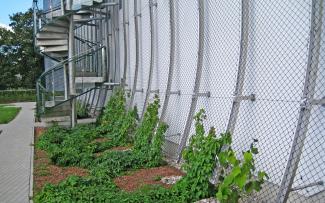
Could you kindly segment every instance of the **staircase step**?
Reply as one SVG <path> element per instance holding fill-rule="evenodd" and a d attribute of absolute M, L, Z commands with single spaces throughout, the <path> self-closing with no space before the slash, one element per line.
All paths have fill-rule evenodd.
<path fill-rule="evenodd" d="M 42 31 L 48 32 L 61 33 L 68 33 L 68 28 L 59 26 L 49 25 L 45 25 L 42 29 Z"/>
<path fill-rule="evenodd" d="M 57 46 L 41 47 L 41 50 L 44 52 L 57 52 L 68 51 L 68 45 L 59 45 Z"/>
<path fill-rule="evenodd" d="M 45 107 L 48 108 L 52 109 L 52 107 L 54 107 L 56 105 L 60 104 L 60 107 L 62 105 L 63 106 L 68 104 L 68 102 L 62 103 L 66 100 L 60 100 L 62 101 L 58 100 L 56 101 L 46 101 L 45 103 Z M 55 108 L 57 108 L 56 106 Z"/>
<path fill-rule="evenodd" d="M 96 77 L 98 73 L 96 72 L 85 72 L 77 71 L 75 75 L 77 77 Z"/>
<path fill-rule="evenodd" d="M 51 22 L 47 24 L 50 25 L 66 28 L 69 28 L 69 21 L 67 20 L 61 19 L 57 19 L 55 20 L 54 20 Z"/>
<path fill-rule="evenodd" d="M 93 5 L 93 0 L 75 0 L 73 5 L 72 8 L 74 10 L 79 10 L 83 8 L 84 7 L 88 7 Z"/>
<path fill-rule="evenodd" d="M 42 31 L 38 33 L 37 32 L 36 38 L 39 39 L 68 39 L 68 34 L 66 33 L 60 33 L 46 32 Z"/>
<path fill-rule="evenodd" d="M 62 45 L 66 45 L 68 44 L 68 40 L 66 39 L 46 39 L 44 40 L 40 39 L 36 41 L 36 45 L 39 46 L 53 46 Z"/>
<path fill-rule="evenodd" d="M 75 80 L 76 83 L 103 83 L 105 81 L 104 77 L 76 77 Z"/>
<path fill-rule="evenodd" d="M 61 60 L 63 60 L 63 58 L 65 58 L 68 56 L 68 52 L 66 51 L 61 51 L 63 52 L 59 52 L 45 53 L 48 55 L 53 58 Z"/>
<path fill-rule="evenodd" d="M 46 123 L 55 122 L 65 122 L 70 121 L 70 116 L 59 116 L 47 117 L 43 117 L 42 115 L 41 120 L 43 122 L 48 122 Z"/>
<path fill-rule="evenodd" d="M 46 118 L 55 117 L 70 116 L 71 112 L 71 110 L 70 109 L 66 110 L 59 111 L 52 109 L 50 110 L 46 110 L 43 116 L 42 114 L 42 117 Z"/>

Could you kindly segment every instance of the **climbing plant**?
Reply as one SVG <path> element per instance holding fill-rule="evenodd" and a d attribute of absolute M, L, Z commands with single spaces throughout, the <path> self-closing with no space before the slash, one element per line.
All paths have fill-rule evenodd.
<path fill-rule="evenodd" d="M 113 93 L 103 112 L 103 114 L 101 117 L 99 130 L 102 134 L 106 134 L 110 137 L 114 138 L 114 141 L 121 143 L 121 142 L 125 143 L 129 139 L 130 139 L 136 127 L 137 122 L 136 117 L 137 119 L 137 109 L 135 108 L 131 110 L 127 110 L 126 105 L 126 101 L 125 94 L 123 89 L 118 87 L 119 88 L 115 88 Z"/>
<path fill-rule="evenodd" d="M 267 176 L 265 172 L 261 171 L 257 172 L 257 177 L 255 177 L 255 169 L 253 155 L 259 153 L 252 143 L 250 150 L 243 152 L 243 159 L 238 159 L 235 153 L 231 148 L 232 139 L 229 133 L 222 134 L 217 138 L 216 133 L 214 128 L 211 128 L 206 136 L 205 133 L 203 122 L 206 118 L 205 112 L 202 108 L 194 117 L 195 121 L 195 133 L 191 138 L 189 146 L 184 150 L 183 155 L 184 163 L 183 168 L 186 172 L 186 176 L 175 186 L 184 193 L 187 193 L 188 200 L 198 200 L 202 198 L 209 197 L 215 193 L 218 200 L 222 202 L 237 202 L 242 197 L 249 194 L 254 191 L 259 191 Z M 218 168 L 217 180 L 214 186 L 210 181 L 213 173 L 217 166 Z"/>
<path fill-rule="evenodd" d="M 154 166 L 159 165 L 162 159 L 161 147 L 164 139 L 164 135 L 168 127 L 165 123 L 159 122 L 158 111 L 160 107 L 159 101 L 160 103 L 159 96 L 155 95 L 154 101 L 148 105 L 142 121 L 137 129 L 135 133 L 134 147 L 134 151 L 143 155 L 149 157 L 149 165 Z"/>

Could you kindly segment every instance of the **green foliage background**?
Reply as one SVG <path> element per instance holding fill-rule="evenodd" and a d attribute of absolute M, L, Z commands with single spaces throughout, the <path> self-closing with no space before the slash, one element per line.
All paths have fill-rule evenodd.
<path fill-rule="evenodd" d="M 33 12 L 30 8 L 26 13 L 19 12 L 14 14 L 10 16 L 11 23 L 10 24 L 12 31 L 8 30 L 5 28 L 0 27 L 0 89 L 9 89 L 24 88 L 31 89 L 35 87 L 35 83 L 37 78 L 41 74 L 43 65 L 43 58 L 34 51 L 33 34 Z"/>

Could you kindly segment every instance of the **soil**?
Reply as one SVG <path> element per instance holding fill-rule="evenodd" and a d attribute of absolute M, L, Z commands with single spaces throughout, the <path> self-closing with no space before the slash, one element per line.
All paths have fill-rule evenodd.
<path fill-rule="evenodd" d="M 76 167 L 61 167 L 53 165 L 45 151 L 37 149 L 35 149 L 34 153 L 34 191 L 35 193 L 39 192 L 46 183 L 57 184 L 71 175 L 82 176 L 87 176 L 89 172 L 85 169 L 80 168 Z M 42 132 L 44 132 L 44 130 L 40 130 L 35 128 L 35 140 L 36 140 L 40 137 Z"/>
<path fill-rule="evenodd" d="M 184 173 L 180 171 L 180 170 L 170 166 L 163 166 L 161 167 L 151 168 L 147 169 L 143 169 L 133 172 L 129 175 L 121 176 L 114 179 L 115 184 L 120 188 L 123 190 L 128 191 L 133 191 L 142 187 L 145 185 L 160 185 L 166 188 L 170 188 L 172 186 L 163 183 L 159 180 L 163 177 L 170 176 L 182 176 L 185 174 Z"/>
<path fill-rule="evenodd" d="M 34 127 L 35 142 L 37 142 L 39 137 L 43 134 L 42 133 L 46 131 L 48 129 L 45 127 Z"/>

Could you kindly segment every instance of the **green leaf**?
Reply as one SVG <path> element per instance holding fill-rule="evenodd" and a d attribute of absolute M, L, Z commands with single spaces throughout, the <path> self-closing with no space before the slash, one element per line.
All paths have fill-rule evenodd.
<path fill-rule="evenodd" d="M 242 175 L 236 177 L 234 181 L 241 189 L 244 187 L 247 180 L 247 175 L 246 174 L 242 174 Z"/>
<path fill-rule="evenodd" d="M 244 154 L 244 158 L 245 162 L 251 162 L 253 160 L 253 156 L 252 153 L 248 152 L 245 152 Z"/>

